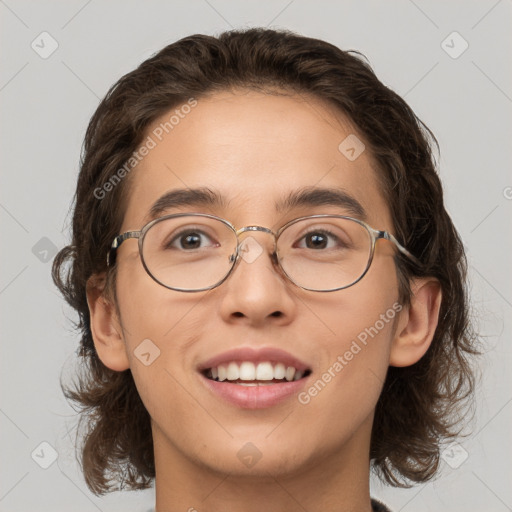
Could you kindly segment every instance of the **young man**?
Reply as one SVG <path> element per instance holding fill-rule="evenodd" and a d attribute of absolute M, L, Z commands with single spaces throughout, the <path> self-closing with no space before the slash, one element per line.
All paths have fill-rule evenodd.
<path fill-rule="evenodd" d="M 361 59 L 324 42 L 270 29 L 227 32 L 216 38 L 196 34 L 170 45 L 120 80 L 100 103 L 87 131 L 74 211 L 73 242 L 54 259 L 54 279 L 81 318 L 83 374 L 76 388 L 65 393 L 84 408 L 85 435 L 80 449 L 86 483 L 97 495 L 109 491 L 115 481 L 130 489 L 147 487 L 155 478 L 157 511 L 374 511 L 387 509 L 369 496 L 369 475 L 372 468 L 393 486 L 425 481 L 436 474 L 441 441 L 454 435 L 461 405 L 471 392 L 473 381 L 467 358 L 473 351 L 474 340 L 468 316 L 463 245 L 443 205 L 442 189 L 431 154 L 431 134 L 400 97 L 384 86 Z M 60 270 L 68 259 L 73 264 L 65 277 Z"/>

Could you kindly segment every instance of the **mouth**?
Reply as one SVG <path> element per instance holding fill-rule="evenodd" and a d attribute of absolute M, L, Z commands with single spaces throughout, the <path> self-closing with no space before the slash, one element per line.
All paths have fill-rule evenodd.
<path fill-rule="evenodd" d="M 262 409 L 269 408 L 296 397 L 305 386 L 308 379 L 312 373 L 312 367 L 287 352 L 277 348 L 268 347 L 257 350 L 250 347 L 241 347 L 216 356 L 202 363 L 198 368 L 201 380 L 213 398 L 233 406 L 244 409 Z"/>
<path fill-rule="evenodd" d="M 218 382 L 224 382 L 244 386 L 264 386 L 280 384 L 288 382 L 297 381 L 308 377 L 311 373 L 311 369 L 299 369 L 281 362 L 264 361 L 256 364 L 250 361 L 232 361 L 228 363 L 204 369 L 202 373 L 207 379 Z"/>

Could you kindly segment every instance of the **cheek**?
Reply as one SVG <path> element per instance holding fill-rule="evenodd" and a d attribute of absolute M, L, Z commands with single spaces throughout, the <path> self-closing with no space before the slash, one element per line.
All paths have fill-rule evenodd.
<path fill-rule="evenodd" d="M 124 330 L 127 343 L 132 349 L 145 338 L 153 339 L 159 344 L 171 337 L 171 333 L 176 325 L 185 317 L 187 312 L 200 298 L 192 294 L 188 295 L 165 288 L 153 280 L 145 271 L 138 257 L 136 258 L 129 258 L 119 267 L 117 283 L 117 296 Z"/>
<path fill-rule="evenodd" d="M 366 323 L 369 327 L 353 326 L 347 329 L 347 336 L 339 337 L 329 348 L 329 356 L 325 365 L 314 375 L 309 384 L 297 397 L 301 407 L 301 419 L 316 429 L 316 437 L 323 440 L 323 450 L 334 450 L 363 428 L 371 429 L 373 414 L 385 380 L 389 358 L 389 350 L 392 328 L 392 320 L 379 331 L 379 320 Z"/>
<path fill-rule="evenodd" d="M 321 318 L 330 331 L 316 341 L 322 349 L 322 361 L 320 370 L 313 378 L 310 386 L 298 397 L 300 402 L 313 419 L 316 415 L 322 415 L 325 428 L 356 428 L 372 413 L 381 391 L 387 373 L 391 345 L 394 334 L 394 326 L 402 307 L 397 300 L 398 295 L 396 275 L 394 271 L 394 265 L 374 265 L 360 282 L 348 289 L 333 293 L 339 296 L 326 298 L 319 309 L 322 313 Z"/>
<path fill-rule="evenodd" d="M 206 304 L 208 292 L 186 294 L 168 289 L 155 282 L 146 272 L 138 259 L 133 258 L 120 267 L 117 282 L 117 294 L 127 354 L 130 362 L 130 367 L 139 395 L 152 418 L 160 425 L 167 425 L 180 436 L 185 434 L 181 420 L 190 408 L 191 398 L 189 390 L 196 386 L 193 357 L 194 351 L 193 346 L 204 337 L 207 324 L 204 320 L 211 317 L 211 311 Z"/>

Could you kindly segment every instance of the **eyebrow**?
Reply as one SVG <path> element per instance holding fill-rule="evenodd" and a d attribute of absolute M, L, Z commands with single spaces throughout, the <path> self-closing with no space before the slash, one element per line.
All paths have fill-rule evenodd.
<path fill-rule="evenodd" d="M 367 220 L 367 214 L 360 202 L 343 189 L 333 188 L 305 187 L 291 192 L 275 204 L 275 212 L 280 213 L 302 207 L 332 206 L 342 208 L 348 213 L 362 220 Z M 207 208 L 225 208 L 229 202 L 225 196 L 206 187 L 199 188 L 185 188 L 175 189 L 167 192 L 157 199 L 150 209 L 145 219 L 148 222 L 159 217 L 169 210 L 182 207 Z"/>

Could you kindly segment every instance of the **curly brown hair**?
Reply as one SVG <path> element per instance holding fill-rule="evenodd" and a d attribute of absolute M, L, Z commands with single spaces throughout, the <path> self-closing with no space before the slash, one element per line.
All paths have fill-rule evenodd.
<path fill-rule="evenodd" d="M 460 421 L 472 399 L 475 379 L 470 356 L 475 353 L 476 337 L 471 323 L 466 280 L 466 259 L 463 244 L 445 208 L 441 183 L 437 173 L 433 147 L 439 147 L 433 134 L 396 93 L 382 84 L 358 51 L 343 51 L 329 43 L 281 30 L 253 29 L 221 33 L 218 37 L 192 35 L 167 46 L 113 85 L 92 117 L 85 136 L 75 197 L 72 227 L 72 243 L 61 250 L 53 262 L 53 280 L 79 317 L 76 327 L 81 333 L 79 372 L 72 388 L 61 384 L 65 396 L 80 407 L 82 428 L 79 458 L 88 488 L 97 495 L 113 490 L 112 482 L 130 489 L 148 488 L 155 475 L 155 469 L 150 417 L 139 396 L 130 369 L 119 373 L 106 367 L 97 356 L 90 328 L 90 318 L 85 289 L 91 275 L 107 275 L 106 296 L 115 299 L 115 267 L 107 268 L 106 255 L 121 226 L 132 175 L 127 176 L 99 200 L 98 193 L 132 155 L 143 140 L 148 126 L 158 117 L 190 99 L 233 88 L 250 88 L 269 93 L 276 90 L 309 96 L 323 101 L 352 121 L 376 164 L 397 236 L 422 263 L 419 267 L 397 252 L 396 262 L 401 303 L 410 303 L 410 278 L 430 276 L 438 279 L 443 293 L 439 321 L 431 346 L 422 359 L 410 367 L 390 367 L 376 409 L 370 451 L 373 470 L 391 485 L 404 486 L 433 478 L 439 466 L 441 442 L 460 434 Z"/>

